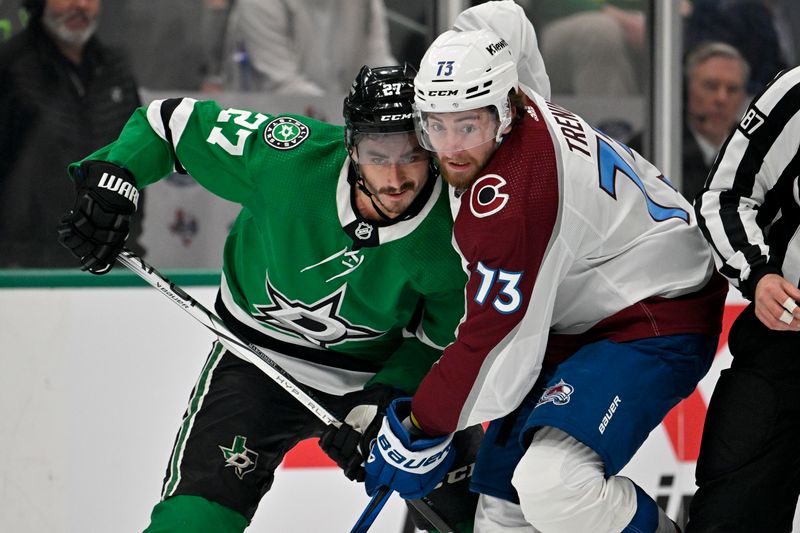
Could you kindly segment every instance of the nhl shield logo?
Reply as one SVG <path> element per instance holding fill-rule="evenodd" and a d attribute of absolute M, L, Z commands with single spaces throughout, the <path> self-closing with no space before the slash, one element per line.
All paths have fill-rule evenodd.
<path fill-rule="evenodd" d="M 370 238 L 374 229 L 372 225 L 363 221 L 359 223 L 354 232 L 357 237 L 362 240 L 366 240 Z"/>
<path fill-rule="evenodd" d="M 289 150 L 295 148 L 308 138 L 310 133 L 309 127 L 294 118 L 288 117 L 279 117 L 268 123 L 264 131 L 264 139 L 267 144 L 279 150 Z"/>

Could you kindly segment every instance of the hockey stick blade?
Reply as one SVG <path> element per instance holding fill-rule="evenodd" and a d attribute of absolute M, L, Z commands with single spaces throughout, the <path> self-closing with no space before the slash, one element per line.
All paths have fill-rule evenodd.
<path fill-rule="evenodd" d="M 213 333 L 226 341 L 226 347 L 264 372 L 270 378 L 281 386 L 299 402 L 327 425 L 341 426 L 341 422 L 301 387 L 295 382 L 294 378 L 274 361 L 257 346 L 241 339 L 234 333 L 212 312 L 206 308 L 180 287 L 172 282 L 143 259 L 129 250 L 125 249 L 118 255 L 118 261 L 194 318 Z M 452 529 L 446 523 L 428 504 L 420 500 L 407 500 L 410 505 L 442 533 L 451 533 Z"/>

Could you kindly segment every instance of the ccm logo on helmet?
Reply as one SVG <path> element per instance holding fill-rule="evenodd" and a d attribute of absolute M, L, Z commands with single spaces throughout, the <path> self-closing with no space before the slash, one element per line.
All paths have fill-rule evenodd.
<path fill-rule="evenodd" d="M 454 96 L 458 94 L 458 90 L 454 90 L 437 90 L 429 91 L 428 94 L 430 96 Z"/>
<path fill-rule="evenodd" d="M 507 42 L 503 38 L 499 42 L 493 43 L 486 47 L 487 52 L 492 56 L 501 50 L 509 46 Z"/>
<path fill-rule="evenodd" d="M 397 114 L 387 115 L 381 116 L 380 121 L 382 122 L 393 121 L 397 121 L 408 120 L 412 118 L 412 113 L 405 113 L 403 114 Z"/>

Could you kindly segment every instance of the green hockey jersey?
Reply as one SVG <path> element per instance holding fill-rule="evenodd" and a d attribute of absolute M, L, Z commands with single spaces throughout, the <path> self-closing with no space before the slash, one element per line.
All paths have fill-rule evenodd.
<path fill-rule="evenodd" d="M 174 171 L 186 172 L 212 193 L 243 206 L 223 247 L 223 275 L 215 309 L 231 329 L 263 349 L 299 381 L 327 392 L 341 394 L 374 383 L 387 383 L 411 393 L 443 349 L 451 341 L 464 311 L 465 274 L 451 242 L 452 222 L 447 196 L 440 179 L 430 179 L 414 204 L 416 215 L 382 224 L 364 219 L 355 208 L 354 192 L 347 178 L 352 166 L 344 145 L 343 128 L 300 116 L 275 116 L 244 110 L 220 108 L 216 103 L 185 98 L 155 101 L 133 115 L 116 141 L 85 158 L 112 162 L 129 170 L 141 189 Z"/>

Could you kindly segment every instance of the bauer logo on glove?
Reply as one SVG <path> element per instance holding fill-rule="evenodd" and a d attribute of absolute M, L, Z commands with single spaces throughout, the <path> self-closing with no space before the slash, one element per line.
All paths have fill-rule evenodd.
<path fill-rule="evenodd" d="M 390 488 L 406 499 L 418 499 L 430 493 L 447 473 L 455 458 L 455 453 L 451 453 L 452 449 L 452 435 L 435 437 L 423 436 L 412 436 L 408 428 L 401 420 L 406 420 L 410 413 L 411 398 L 400 398 L 391 403 L 367 462 L 365 485 L 367 493 L 372 497 L 383 485 Z"/>
<path fill-rule="evenodd" d="M 382 430 L 377 439 L 377 446 L 380 454 L 388 461 L 392 462 L 403 471 L 420 474 L 429 472 L 438 466 L 446 457 L 451 449 L 449 440 L 445 446 L 437 446 L 416 452 L 408 450 L 391 431 L 388 426 L 388 420 L 384 418 Z"/>

